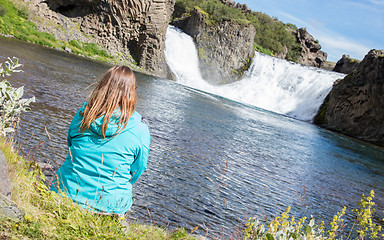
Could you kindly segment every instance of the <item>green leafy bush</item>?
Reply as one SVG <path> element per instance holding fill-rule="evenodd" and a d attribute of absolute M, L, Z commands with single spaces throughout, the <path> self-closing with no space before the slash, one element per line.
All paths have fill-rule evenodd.
<path fill-rule="evenodd" d="M 267 55 L 273 56 L 273 54 L 271 50 L 263 48 L 263 47 L 255 43 L 254 42 L 254 47 L 255 51 L 257 51 Z"/>
<path fill-rule="evenodd" d="M 181 14 L 187 13 L 194 9 L 196 6 L 200 8 L 205 12 L 209 14 L 209 18 L 214 21 L 231 20 L 238 21 L 243 24 L 246 18 L 242 12 L 238 9 L 227 6 L 222 3 L 218 0 L 198 0 L 194 1 L 190 0 L 177 0 L 175 4 L 175 9 L 181 10 Z M 177 15 L 174 17 L 181 17 L 181 15 Z M 175 12 L 178 14 L 178 11 Z"/>
<path fill-rule="evenodd" d="M 8 133 L 15 131 L 14 127 L 15 123 L 19 120 L 19 116 L 21 112 L 30 110 L 28 106 L 32 102 L 36 102 L 34 97 L 27 99 L 22 99 L 24 92 L 23 87 L 13 88 L 9 82 L 5 79 L 0 82 L 0 136 L 4 136 Z M 0 77 L 10 76 L 11 72 L 20 72 L 21 70 L 15 69 L 22 65 L 18 63 L 18 59 L 14 57 L 13 59 L 10 59 L 4 63 L 5 67 L 2 66 L 2 63 L 0 63 Z"/>

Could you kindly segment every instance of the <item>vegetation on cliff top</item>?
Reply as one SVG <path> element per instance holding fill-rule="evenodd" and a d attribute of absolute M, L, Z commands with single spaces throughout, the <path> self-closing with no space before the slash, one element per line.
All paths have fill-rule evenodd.
<path fill-rule="evenodd" d="M 299 58 L 301 50 L 301 45 L 297 42 L 296 37 L 291 31 L 298 28 L 292 24 L 285 24 L 261 12 L 255 12 L 245 13 L 238 9 L 225 5 L 219 0 L 176 0 L 173 18 L 179 18 L 186 15 L 196 7 L 198 7 L 209 15 L 209 20 L 215 22 L 226 20 L 232 20 L 240 23 L 241 24 L 251 23 L 255 28 L 256 32 L 254 40 L 258 47 L 257 50 L 260 50 L 264 53 L 273 55 L 277 55 L 286 51 L 287 51 L 287 60 L 295 61 Z"/>

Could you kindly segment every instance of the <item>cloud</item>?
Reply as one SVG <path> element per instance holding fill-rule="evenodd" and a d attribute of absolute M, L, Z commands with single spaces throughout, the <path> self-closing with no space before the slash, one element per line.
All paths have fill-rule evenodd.
<path fill-rule="evenodd" d="M 382 0 L 369 0 L 369 2 L 371 2 L 373 4 L 381 6 L 384 6 L 384 1 Z"/>
<path fill-rule="evenodd" d="M 359 43 L 334 33 L 321 32 L 317 32 L 317 37 L 324 49 L 329 55 L 329 60 L 334 61 L 340 59 L 343 54 L 349 54 L 352 58 L 356 58 L 362 60 L 364 57 L 371 49 L 367 46 L 363 44 Z"/>
<path fill-rule="evenodd" d="M 308 23 L 304 21 L 289 14 L 285 12 L 280 11 L 278 12 L 280 17 L 281 16 L 282 16 L 286 18 L 291 20 L 292 22 L 293 23 L 297 25 L 298 24 L 300 24 L 302 26 L 306 26 L 307 24 Z"/>
<path fill-rule="evenodd" d="M 336 33 L 325 27 L 324 23 L 316 19 L 310 18 L 312 19 L 302 20 L 291 15 L 285 12 L 280 11 L 278 16 L 281 16 L 292 21 L 295 24 L 299 24 L 306 27 L 308 31 L 314 38 L 319 40 L 323 51 L 327 52 L 329 61 L 337 61 L 341 58 L 343 54 L 348 54 L 353 58 L 362 59 L 368 52 L 371 49 L 365 45 L 343 36 L 338 33 Z M 377 0 L 369 0 L 372 1 L 379 1 Z"/>

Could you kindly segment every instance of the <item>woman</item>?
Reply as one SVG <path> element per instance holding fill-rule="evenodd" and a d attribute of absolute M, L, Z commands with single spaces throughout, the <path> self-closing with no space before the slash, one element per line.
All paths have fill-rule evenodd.
<path fill-rule="evenodd" d="M 88 103 L 84 103 L 73 119 L 70 125 L 67 139 L 69 153 L 64 163 L 57 172 L 57 176 L 51 186 L 51 190 L 68 196 L 84 208 L 89 208 L 93 211 L 103 213 L 113 213 L 121 215 L 128 211 L 132 204 L 132 186 L 146 169 L 150 145 L 150 137 L 148 128 L 142 121 L 141 115 L 135 111 L 136 101 L 136 79 L 131 69 L 125 66 L 114 66 L 105 73 L 90 95 Z"/>

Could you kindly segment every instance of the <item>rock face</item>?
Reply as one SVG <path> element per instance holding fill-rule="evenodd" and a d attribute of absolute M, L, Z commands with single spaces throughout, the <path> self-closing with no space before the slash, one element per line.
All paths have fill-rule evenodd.
<path fill-rule="evenodd" d="M 356 71 L 354 71 L 343 79 L 338 81 L 334 84 L 333 88 L 318 113 L 314 122 L 332 130 L 336 131 L 379 145 L 384 146 L 384 71 L 384 50 L 371 50 L 365 57 L 363 61 L 357 66 Z"/>
<path fill-rule="evenodd" d="M 8 176 L 9 170 L 8 171 L 8 166 L 6 158 L 1 150 L 0 151 L 0 218 L 12 219 L 16 221 L 21 220 L 23 216 L 23 212 L 12 202 L 11 189 L 11 185 L 10 180 Z"/>
<path fill-rule="evenodd" d="M 327 61 L 322 65 L 322 67 L 320 68 L 325 69 L 331 71 L 333 71 L 334 67 L 335 69 L 336 64 L 335 62 Z"/>
<path fill-rule="evenodd" d="M 305 28 L 301 28 L 296 31 L 294 31 L 295 37 L 296 35 L 297 40 L 301 45 L 302 47 L 301 54 L 298 60 L 299 63 L 310 66 L 317 67 L 321 68 L 326 62 L 327 58 L 327 54 L 324 52 L 319 49 L 321 49 L 321 45 L 314 39 L 312 35 L 309 34 Z"/>
<path fill-rule="evenodd" d="M 164 54 L 165 35 L 170 17 L 173 11 L 174 5 L 174 0 L 60 0 L 48 0 L 44 2 L 39 0 L 24 0 L 33 3 L 28 6 L 34 8 L 32 12 L 36 12 L 37 17 L 44 18 L 52 22 L 51 26 L 45 22 L 35 21 L 40 29 L 53 34 L 57 38 L 63 40 L 74 40 L 78 39 L 85 42 L 93 41 L 105 47 L 108 52 L 121 60 L 136 62 L 138 66 L 148 73 L 166 78 L 168 72 L 168 68 L 165 61 Z M 82 36 L 84 34 L 93 37 L 89 38 Z M 80 29 L 79 33 L 73 25 Z M 62 29 L 56 27 L 61 25 Z"/>
<path fill-rule="evenodd" d="M 230 7 L 236 8 L 240 10 L 244 13 L 250 13 L 252 11 L 246 4 L 236 3 L 235 1 L 229 0 L 221 0 L 222 3 Z"/>
<path fill-rule="evenodd" d="M 335 67 L 333 68 L 333 72 L 334 71 L 347 74 L 351 73 L 354 69 L 355 70 L 360 62 L 361 61 L 352 58 L 348 55 L 346 55 L 344 54 L 341 59 L 337 62 Z"/>
<path fill-rule="evenodd" d="M 211 23 L 206 13 L 197 7 L 187 16 L 173 21 L 172 24 L 180 28 L 194 39 L 199 55 L 201 72 L 205 80 L 213 84 L 220 84 L 232 82 L 239 79 L 248 68 L 254 55 L 253 42 L 255 30 L 252 24 L 242 24 L 232 21 L 223 21 Z"/>

